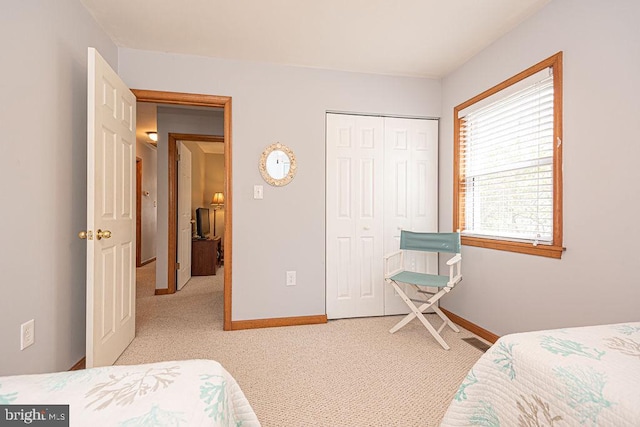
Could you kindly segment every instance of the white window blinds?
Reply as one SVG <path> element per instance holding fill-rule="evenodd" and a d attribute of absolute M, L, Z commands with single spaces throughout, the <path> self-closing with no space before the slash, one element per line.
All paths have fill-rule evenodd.
<path fill-rule="evenodd" d="M 534 83 L 509 95 L 499 92 L 495 95 L 503 98 L 465 113 L 460 119 L 460 155 L 459 159 L 461 195 L 464 199 L 462 215 L 464 219 L 463 235 L 553 244 L 553 160 L 554 110 L 553 77 L 546 71 L 543 77 Z"/>

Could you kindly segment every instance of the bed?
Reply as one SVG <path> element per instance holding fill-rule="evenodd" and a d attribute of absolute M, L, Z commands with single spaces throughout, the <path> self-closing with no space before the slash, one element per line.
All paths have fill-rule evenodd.
<path fill-rule="evenodd" d="M 44 405 L 69 404 L 69 421 L 71 426 L 210 426 L 259 427 L 260 423 L 243 393 L 234 379 L 219 363 L 211 360 L 187 360 L 127 366 L 113 366 L 58 373 L 0 377 L 0 405 Z"/>
<path fill-rule="evenodd" d="M 476 362 L 460 386 L 444 416 L 441 426 L 617 426 L 640 426 L 640 322 L 540 331 L 508 335 L 501 338 Z"/>

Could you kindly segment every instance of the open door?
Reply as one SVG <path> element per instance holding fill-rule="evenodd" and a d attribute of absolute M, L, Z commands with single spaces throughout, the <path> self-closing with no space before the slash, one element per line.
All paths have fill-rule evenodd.
<path fill-rule="evenodd" d="M 88 48 L 88 63 L 87 212 L 87 292 L 86 323 L 86 368 L 113 364 L 135 337 L 135 253 L 135 162 L 136 158 L 135 145 L 136 98 L 132 93 L 94 48 Z"/>
<path fill-rule="evenodd" d="M 180 141 L 178 141 L 178 217 L 177 260 L 179 267 L 177 271 L 177 289 L 180 290 L 191 279 L 191 246 L 192 236 L 191 213 L 192 195 L 191 191 L 192 181 L 192 160 L 191 151 Z"/>

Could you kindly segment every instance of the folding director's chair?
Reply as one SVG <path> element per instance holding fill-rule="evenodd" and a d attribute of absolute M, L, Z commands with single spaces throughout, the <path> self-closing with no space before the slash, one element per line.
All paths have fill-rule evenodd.
<path fill-rule="evenodd" d="M 400 245 L 400 251 L 385 256 L 385 281 L 389 282 L 412 311 L 389 331 L 395 332 L 417 317 L 443 348 L 447 350 L 450 348 L 440 335 L 446 325 L 456 332 L 460 332 L 457 327 L 439 308 L 437 304 L 438 300 L 452 289 L 462 279 L 461 270 L 460 233 L 424 233 L 401 230 Z M 404 251 L 441 252 L 456 254 L 447 263 L 449 270 L 448 276 L 408 271 L 404 269 Z M 431 295 L 427 300 L 414 300 L 410 299 L 399 284 L 402 283 L 412 285 L 417 291 L 419 295 Z M 436 330 L 427 320 L 423 314 L 430 307 L 443 321 L 442 325 Z M 390 259 L 400 256 L 399 264 L 400 268 L 392 272 L 388 271 Z M 429 288 L 436 288 L 435 292 L 430 291 Z M 422 303 L 417 307 L 413 302 Z"/>

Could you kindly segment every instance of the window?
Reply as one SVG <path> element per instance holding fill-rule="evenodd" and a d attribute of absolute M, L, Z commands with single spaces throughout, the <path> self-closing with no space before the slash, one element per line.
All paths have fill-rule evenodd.
<path fill-rule="evenodd" d="M 460 229 L 462 244 L 558 258 L 562 253 L 562 51 L 541 62 L 454 108 L 454 229 Z"/>

